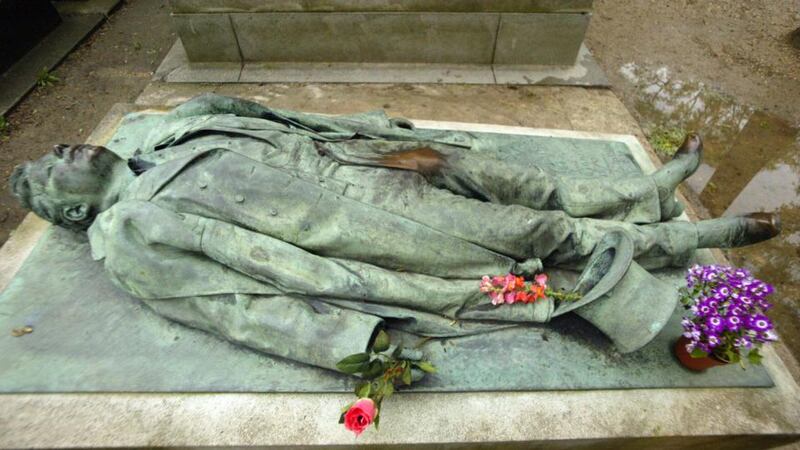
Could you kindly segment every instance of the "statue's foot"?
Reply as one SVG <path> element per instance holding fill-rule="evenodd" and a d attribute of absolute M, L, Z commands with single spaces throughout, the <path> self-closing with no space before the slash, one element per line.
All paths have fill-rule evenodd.
<path fill-rule="evenodd" d="M 703 145 L 699 135 L 690 132 L 676 152 L 673 159 L 652 175 L 658 191 L 662 220 L 667 220 L 679 215 L 684 211 L 681 203 L 675 199 L 675 190 L 680 183 L 696 171 L 701 162 Z"/>
<path fill-rule="evenodd" d="M 756 212 L 740 216 L 726 217 L 703 221 L 696 223 L 698 234 L 698 248 L 728 248 L 744 246 L 764 241 L 778 235 L 781 230 L 780 216 L 776 213 Z"/>

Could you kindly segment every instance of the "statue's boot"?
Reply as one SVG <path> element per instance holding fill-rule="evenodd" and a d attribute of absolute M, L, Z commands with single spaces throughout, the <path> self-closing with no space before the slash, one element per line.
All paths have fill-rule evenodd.
<path fill-rule="evenodd" d="M 696 223 L 698 235 L 698 248 L 728 248 L 745 246 L 764 241 L 778 235 L 781 230 L 781 222 L 778 213 L 756 212 L 744 215 L 727 217 L 701 221 Z"/>
<path fill-rule="evenodd" d="M 582 294 L 581 300 L 573 302 L 564 302 L 558 305 L 553 313 L 554 317 L 569 312 L 573 312 L 594 325 L 604 333 L 622 354 L 634 351 L 649 343 L 663 328 L 671 316 L 677 304 L 678 294 L 676 289 L 655 277 L 633 261 L 634 245 L 629 236 L 621 229 L 606 234 L 594 251 L 576 284 L 574 290 Z"/>
<path fill-rule="evenodd" d="M 683 205 L 675 199 L 675 191 L 678 185 L 696 171 L 700 164 L 702 157 L 703 144 L 699 135 L 690 132 L 671 160 L 652 175 L 658 190 L 662 221 L 679 216 L 683 211 Z"/>

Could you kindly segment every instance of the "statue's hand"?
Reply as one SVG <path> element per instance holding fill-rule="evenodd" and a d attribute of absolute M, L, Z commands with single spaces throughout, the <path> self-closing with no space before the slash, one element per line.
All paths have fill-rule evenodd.
<path fill-rule="evenodd" d="M 421 361 L 424 356 L 422 351 L 417 349 L 401 346 L 399 356 L 398 354 L 397 359 L 401 359 L 413 361 Z M 416 367 L 412 367 L 411 374 L 412 382 L 416 382 L 425 377 L 426 373 Z M 392 345 L 386 353 L 392 354 L 396 351 L 398 346 Z"/>
<path fill-rule="evenodd" d="M 423 354 L 421 350 L 413 348 L 405 347 L 401 347 L 399 355 L 398 354 L 397 359 L 404 359 L 412 361 L 419 361 L 423 359 Z M 397 345 L 392 345 L 386 353 L 393 354 L 397 349 Z"/>
<path fill-rule="evenodd" d="M 403 361 L 408 361 L 413 363 L 417 363 L 421 362 L 430 366 L 432 370 L 436 370 L 428 363 L 423 361 L 424 354 L 421 350 L 391 343 L 388 333 L 384 330 L 380 330 L 370 345 L 370 351 L 381 354 L 385 357 L 390 357 L 388 362 L 393 365 Z M 411 382 L 415 382 L 420 380 L 425 376 L 426 372 L 412 365 L 411 370 Z M 375 375 L 370 373 L 367 377 Z"/>

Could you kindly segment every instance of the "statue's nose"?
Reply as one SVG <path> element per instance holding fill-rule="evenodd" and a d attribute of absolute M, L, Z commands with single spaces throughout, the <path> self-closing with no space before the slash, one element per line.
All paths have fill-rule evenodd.
<path fill-rule="evenodd" d="M 94 159 L 104 151 L 105 150 L 101 147 L 91 147 L 84 151 L 86 158 L 90 161 Z"/>

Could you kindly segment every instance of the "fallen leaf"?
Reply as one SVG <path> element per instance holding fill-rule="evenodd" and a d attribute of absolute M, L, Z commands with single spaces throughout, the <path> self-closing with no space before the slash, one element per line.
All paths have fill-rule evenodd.
<path fill-rule="evenodd" d="M 15 337 L 19 337 L 33 332 L 33 328 L 30 326 L 26 326 L 24 327 L 15 328 L 11 331 L 11 335 Z"/>

